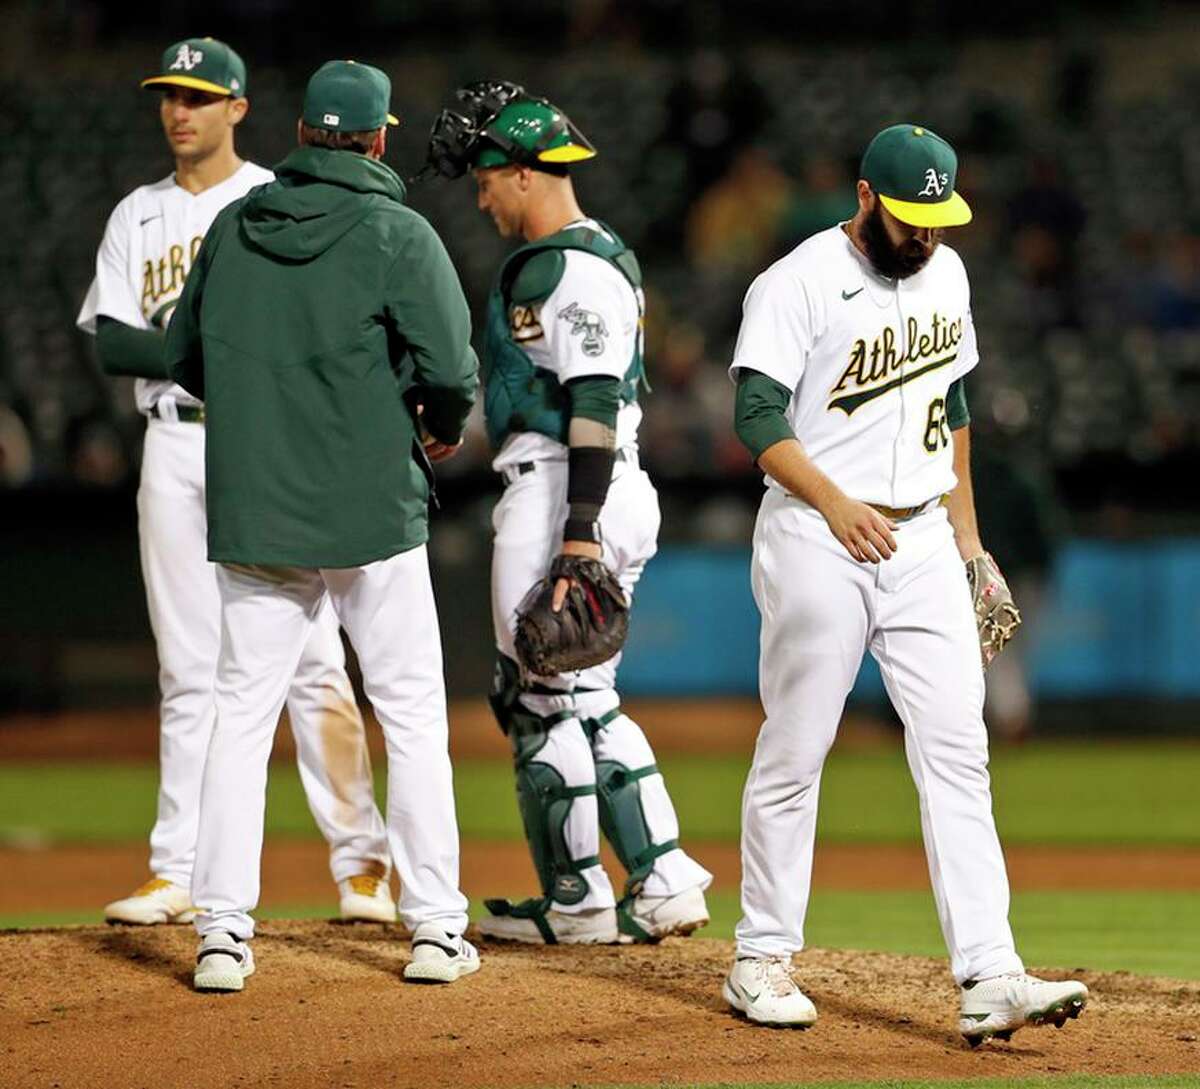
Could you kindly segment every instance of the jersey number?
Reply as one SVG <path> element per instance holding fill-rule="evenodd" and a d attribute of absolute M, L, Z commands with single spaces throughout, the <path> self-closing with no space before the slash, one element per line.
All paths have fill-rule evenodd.
<path fill-rule="evenodd" d="M 923 443 L 926 450 L 931 453 L 935 453 L 949 444 L 949 429 L 945 409 L 945 403 L 944 398 L 934 398 L 929 407 Z"/>

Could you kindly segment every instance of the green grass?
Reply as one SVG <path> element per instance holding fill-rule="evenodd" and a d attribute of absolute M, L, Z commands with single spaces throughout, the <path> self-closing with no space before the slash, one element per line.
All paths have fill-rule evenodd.
<path fill-rule="evenodd" d="M 1086 745 L 1053 743 L 999 751 L 993 757 L 993 790 L 998 823 L 1005 843 L 1200 845 L 1200 822 L 1195 821 L 1194 784 L 1200 780 L 1200 745 L 1176 743 Z M 16 765 L 0 767 L 0 838 L 117 842 L 144 839 L 152 821 L 157 782 L 153 765 Z M 832 754 L 822 782 L 820 837 L 827 842 L 908 843 L 920 839 L 916 797 L 900 748 Z M 684 835 L 691 840 L 737 840 L 740 798 L 750 754 L 746 758 L 670 756 L 659 761 L 677 806 Z M 502 762 L 462 760 L 455 769 L 460 826 L 464 838 L 518 839 L 521 835 L 510 770 Z M 293 766 L 274 766 L 269 786 L 268 835 L 311 836 L 316 834 Z"/>
<path fill-rule="evenodd" d="M 1160 892 L 1048 892 L 1015 894 L 1010 919 L 1024 959 L 1032 967 L 1118 971 L 1200 980 L 1200 948 L 1178 940 L 1178 934 L 1191 932 L 1200 913 L 1200 893 Z M 811 902 L 805 937 L 809 947 L 858 949 L 945 958 L 945 952 L 929 892 L 861 892 L 817 890 Z M 702 933 L 705 937 L 731 939 L 739 913 L 736 890 L 714 890 L 707 894 L 712 921 Z M 0 928 L 23 928 L 100 922 L 98 911 L 0 916 Z M 336 907 L 332 898 L 324 903 L 265 903 L 259 918 L 332 918 Z M 483 915 L 482 903 L 472 903 L 472 918 Z"/>
<path fill-rule="evenodd" d="M 1020 953 L 1030 967 L 1116 971 L 1200 980 L 1200 946 L 1178 940 L 1181 934 L 1193 933 L 1200 915 L 1200 892 L 1055 891 L 1013 894 L 1010 919 Z M 946 954 L 930 892 L 920 891 L 865 892 L 817 889 L 810 902 L 805 938 L 810 947 L 856 949 L 945 958 Z M 740 913 L 736 891 L 715 890 L 707 896 L 713 920 L 703 935 L 730 938 Z"/>

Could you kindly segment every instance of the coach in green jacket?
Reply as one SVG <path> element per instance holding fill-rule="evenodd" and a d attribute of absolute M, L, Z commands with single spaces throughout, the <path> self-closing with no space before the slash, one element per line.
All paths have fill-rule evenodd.
<path fill-rule="evenodd" d="M 359 140 L 360 152 L 330 149 L 352 142 L 329 139 L 346 133 L 320 127 L 322 118 L 345 116 L 348 107 L 334 102 L 329 111 L 305 113 L 300 146 L 276 168 L 277 180 L 254 191 L 217 217 L 198 255 L 167 334 L 167 360 L 178 382 L 206 402 L 209 556 L 212 561 L 343 567 L 378 560 L 426 540 L 427 483 L 413 452 L 414 420 L 408 405 L 420 399 L 426 431 L 448 446 L 456 445 L 477 384 L 477 363 L 469 345 L 470 319 L 458 278 L 438 236 L 424 218 L 404 205 L 404 184 L 377 156 L 383 150 Z M 368 66 L 335 62 L 325 78 L 377 72 Z"/>
<path fill-rule="evenodd" d="M 386 735 L 389 758 L 388 834 L 401 885 L 400 915 L 414 936 L 406 978 L 449 983 L 479 967 L 478 955 L 464 938 L 467 902 L 458 889 L 458 841 L 451 782 L 440 636 L 427 562 L 427 462 L 454 454 L 478 383 L 467 306 L 447 253 L 427 221 L 403 205 L 404 185 L 380 159 L 385 151 L 390 83 L 382 71 L 354 62 L 335 60 L 316 71 L 306 90 L 298 147 L 276 170 L 277 178 L 221 213 L 204 240 L 166 335 L 166 361 L 176 380 L 206 402 L 208 543 L 222 600 L 222 642 L 215 689 L 217 720 L 205 767 L 193 885 L 201 943 L 194 980 L 199 991 L 239 990 L 253 969 L 251 912 L 258 900 L 267 761 L 283 700 L 314 617 L 330 599 L 361 661 L 365 687 Z"/>

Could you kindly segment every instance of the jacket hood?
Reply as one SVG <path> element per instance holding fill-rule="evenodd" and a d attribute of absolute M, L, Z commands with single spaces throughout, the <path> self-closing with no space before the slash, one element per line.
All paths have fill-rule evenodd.
<path fill-rule="evenodd" d="M 325 252 L 380 204 L 377 197 L 403 204 L 405 193 L 403 182 L 387 165 L 353 152 L 301 146 L 275 168 L 276 180 L 251 192 L 241 210 L 241 221 L 247 237 L 255 246 L 276 257 L 296 261 L 307 261 Z"/>

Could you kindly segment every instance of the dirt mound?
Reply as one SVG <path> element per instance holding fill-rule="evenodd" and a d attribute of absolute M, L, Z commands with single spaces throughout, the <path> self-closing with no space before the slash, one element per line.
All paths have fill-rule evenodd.
<path fill-rule="evenodd" d="M 260 969 L 240 996 L 200 996 L 189 989 L 195 935 L 186 927 L 127 930 L 96 927 L 0 933 L 0 1085 L 169 1089 L 176 1086 L 398 1087 L 533 1086 L 662 1082 L 680 1084 L 865 1078 L 1006 1077 L 1072 1072 L 1108 1073 L 1200 1072 L 1200 983 L 1080 971 L 1094 993 L 1089 1011 L 1062 1031 L 1028 1030 L 972 1053 L 954 1033 L 956 994 L 942 963 L 930 959 L 812 950 L 797 958 L 800 978 L 820 1009 L 820 1023 L 807 1033 L 762 1029 L 734 1019 L 717 994 L 732 949 L 726 941 L 674 939 L 654 948 L 542 948 L 483 946 L 483 971 L 448 988 L 405 985 L 399 976 L 409 950 L 398 928 L 273 921 L 262 924 L 255 947 Z"/>

